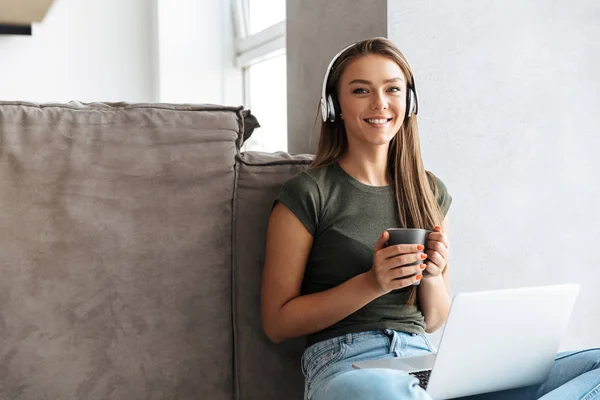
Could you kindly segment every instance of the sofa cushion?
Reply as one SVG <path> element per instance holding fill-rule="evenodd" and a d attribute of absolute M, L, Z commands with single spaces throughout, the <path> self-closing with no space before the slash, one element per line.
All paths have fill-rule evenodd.
<path fill-rule="evenodd" d="M 0 263 L 0 398 L 21 399 L 231 399 L 233 395 L 233 354 L 231 310 L 231 227 L 235 156 L 244 131 L 241 109 L 228 107 L 155 104 L 37 104 L 1 102 L 0 107 L 0 225 L 2 229 Z"/>
<path fill-rule="evenodd" d="M 236 165 L 238 173 L 234 202 L 234 210 L 233 247 L 234 251 L 233 268 L 233 297 L 235 361 L 235 383 L 236 399 L 301 399 L 303 392 L 303 378 L 300 365 L 300 360 L 304 346 L 304 339 L 289 340 L 277 345 L 271 343 L 262 330 L 260 311 L 260 301 L 261 279 L 264 260 L 266 231 L 272 204 L 282 184 L 292 176 L 305 168 L 311 160 L 313 156 L 303 155 L 292 156 L 285 153 L 269 153 L 245 152 L 238 157 Z"/>

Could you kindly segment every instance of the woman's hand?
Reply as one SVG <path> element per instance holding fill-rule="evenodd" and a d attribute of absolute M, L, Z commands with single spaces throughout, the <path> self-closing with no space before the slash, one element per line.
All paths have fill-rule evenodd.
<path fill-rule="evenodd" d="M 373 285 L 382 295 L 394 290 L 409 286 L 422 278 L 422 271 L 426 268 L 425 264 L 422 264 L 426 254 L 419 252 L 423 250 L 423 245 L 409 244 L 393 245 L 384 247 L 389 238 L 389 233 L 385 230 L 379 238 L 374 250 L 373 263 L 372 267 L 367 274 L 369 275 L 370 281 Z M 419 262 L 415 265 L 406 265 L 417 262 Z"/>
<path fill-rule="evenodd" d="M 448 238 L 442 231 L 441 226 L 437 225 L 433 228 L 434 232 L 428 234 L 426 245 L 426 253 L 428 257 L 428 261 L 426 263 L 427 267 L 424 274 L 425 278 L 433 276 L 437 276 L 441 274 L 447 265 L 449 260 L 449 248 L 450 246 Z"/>

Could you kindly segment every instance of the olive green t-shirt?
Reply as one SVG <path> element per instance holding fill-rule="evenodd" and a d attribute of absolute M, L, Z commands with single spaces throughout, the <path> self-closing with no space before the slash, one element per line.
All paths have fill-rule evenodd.
<path fill-rule="evenodd" d="M 304 171 L 289 179 L 282 187 L 276 200 L 291 210 L 313 236 L 313 243 L 307 262 L 302 287 L 302 294 L 310 294 L 330 289 L 371 268 L 375 245 L 383 230 L 392 227 L 400 227 L 397 215 L 393 186 L 376 187 L 363 184 L 349 175 L 336 163 Z M 424 333 L 425 324 L 423 315 L 416 304 L 408 307 L 409 287 L 390 292 L 376 299 L 332 326 L 307 337 L 307 346 L 319 341 L 349 333 L 382 329 L 390 329 L 411 333 Z M 452 199 L 442 181 L 435 177 L 438 189 L 437 201 L 445 217 Z"/>

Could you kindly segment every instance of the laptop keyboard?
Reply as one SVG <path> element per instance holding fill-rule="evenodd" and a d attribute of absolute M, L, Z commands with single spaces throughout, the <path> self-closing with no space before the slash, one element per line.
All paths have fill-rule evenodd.
<path fill-rule="evenodd" d="M 408 375 L 413 375 L 419 379 L 419 386 L 426 390 L 427 386 L 431 372 L 431 370 L 425 370 L 423 371 L 412 372 Z"/>

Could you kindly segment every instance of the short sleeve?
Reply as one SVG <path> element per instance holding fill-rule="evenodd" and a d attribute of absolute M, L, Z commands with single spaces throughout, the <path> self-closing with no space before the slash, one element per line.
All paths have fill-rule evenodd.
<path fill-rule="evenodd" d="M 447 189 L 446 185 L 436 175 L 429 174 L 435 178 L 435 182 L 437 187 L 436 200 L 439 206 L 444 218 L 446 216 L 449 210 L 450 206 L 452 202 L 452 198 Z"/>
<path fill-rule="evenodd" d="M 317 229 L 319 212 L 321 203 L 320 198 L 320 192 L 316 183 L 308 174 L 301 172 L 288 180 L 282 186 L 274 204 L 278 201 L 287 207 L 304 225 L 310 234 L 314 236 Z"/>

